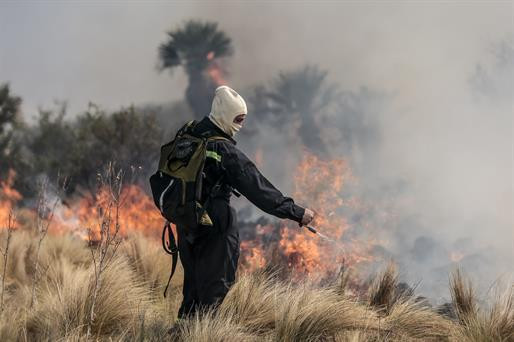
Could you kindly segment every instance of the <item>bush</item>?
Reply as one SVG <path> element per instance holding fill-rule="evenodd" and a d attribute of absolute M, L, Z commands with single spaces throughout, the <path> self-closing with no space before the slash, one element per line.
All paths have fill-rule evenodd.
<path fill-rule="evenodd" d="M 40 111 L 40 115 L 37 125 L 28 130 L 28 147 L 31 154 L 31 165 L 32 175 L 42 174 L 54 179 L 58 174 L 69 179 L 68 193 L 72 193 L 78 189 L 87 191 L 94 197 L 96 190 L 98 172 L 109 162 L 115 162 L 118 168 L 122 168 L 132 181 L 146 183 L 146 178 L 156 165 L 162 142 L 163 132 L 154 115 L 150 113 L 139 112 L 133 107 L 109 114 L 91 104 L 89 110 L 72 120 L 66 120 L 66 110 L 63 106 L 57 112 L 49 111 Z"/>

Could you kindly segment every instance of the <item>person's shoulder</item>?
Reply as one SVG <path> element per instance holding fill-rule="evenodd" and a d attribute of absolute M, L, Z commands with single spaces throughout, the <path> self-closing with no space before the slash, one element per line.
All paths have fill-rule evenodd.
<path fill-rule="evenodd" d="M 175 135 L 178 135 L 179 133 L 186 132 L 189 128 L 190 130 L 195 123 L 194 120 L 190 120 L 188 121 L 182 121 L 176 126 L 175 131 Z"/>
<path fill-rule="evenodd" d="M 210 141 L 209 144 L 211 144 L 219 149 L 220 149 L 229 153 L 239 152 L 239 150 L 231 140 L 225 138 L 219 137 L 221 138 L 215 138 Z"/>

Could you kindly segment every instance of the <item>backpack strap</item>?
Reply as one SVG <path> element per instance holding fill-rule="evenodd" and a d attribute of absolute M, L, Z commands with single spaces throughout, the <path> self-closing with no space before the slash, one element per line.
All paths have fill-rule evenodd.
<path fill-rule="evenodd" d="M 227 138 L 222 136 L 217 136 L 215 135 L 210 137 L 206 140 L 210 141 L 221 140 L 227 141 L 229 141 L 231 140 Z"/>
<path fill-rule="evenodd" d="M 192 128 L 193 130 L 197 123 L 197 121 L 196 120 L 192 120 L 188 122 L 177 131 L 176 136 L 177 137 L 178 137 L 187 132 L 191 132 Z"/>
<path fill-rule="evenodd" d="M 172 265 L 170 275 L 166 286 L 164 292 L 164 297 L 166 298 L 167 291 L 169 287 L 173 275 L 174 275 L 177 263 L 178 257 L 178 248 L 176 242 L 170 223 L 167 220 L 163 228 L 162 237 L 162 242 L 163 248 L 167 254 L 172 255 Z M 166 235 L 168 235 L 168 241 L 166 241 Z"/>

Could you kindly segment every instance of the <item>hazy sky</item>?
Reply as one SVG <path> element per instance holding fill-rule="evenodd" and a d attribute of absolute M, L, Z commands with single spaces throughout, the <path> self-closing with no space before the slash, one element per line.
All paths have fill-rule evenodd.
<path fill-rule="evenodd" d="M 31 113 L 39 106 L 51 106 L 54 100 L 68 100 L 72 111 L 84 111 L 89 101 L 94 101 L 101 105 L 113 108 L 133 103 L 167 101 L 183 96 L 184 80 L 178 72 L 171 78 L 168 73 L 159 73 L 156 68 L 157 62 L 157 47 L 165 38 L 166 30 L 195 15 L 191 7 L 179 4 L 157 5 L 146 5 L 135 2 L 125 6 L 115 2 L 105 4 L 99 1 L 66 3 L 45 1 L 26 2 L 0 3 L 0 38 L 2 45 L 0 52 L 0 79 L 11 83 L 13 91 L 23 97 L 25 111 Z"/>
<path fill-rule="evenodd" d="M 54 100 L 68 100 L 72 112 L 84 110 L 89 100 L 113 108 L 134 103 L 167 101 L 181 97 L 185 87 L 185 77 L 179 70 L 173 74 L 157 72 L 157 47 L 165 38 L 165 32 L 191 18 L 214 20 L 233 38 L 236 52 L 231 62 L 232 81 L 240 86 L 271 77 L 278 70 L 310 62 L 331 70 L 331 77 L 347 89 L 364 85 L 413 92 L 408 96 L 415 102 L 420 95 L 411 83 L 436 83 L 439 76 L 434 70 L 451 59 L 454 77 L 461 77 L 487 52 L 485 47 L 512 29 L 512 2 L 457 2 L 453 5 L 418 2 L 408 5 L 392 2 L 317 1 L 313 2 L 267 2 L 256 4 L 240 1 L 215 2 L 139 1 L 71 1 L 67 3 L 55 1 L 0 1 L 0 82 L 10 81 L 14 92 L 24 97 L 24 111 L 32 114 L 38 106 L 51 106 Z"/>

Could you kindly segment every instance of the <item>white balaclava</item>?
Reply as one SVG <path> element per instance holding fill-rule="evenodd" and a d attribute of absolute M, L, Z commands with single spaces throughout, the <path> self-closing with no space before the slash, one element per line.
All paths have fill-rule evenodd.
<path fill-rule="evenodd" d="M 220 86 L 215 91 L 215 95 L 212 104 L 211 113 L 210 111 L 209 117 L 212 122 L 230 136 L 234 136 L 242 127 L 242 125 L 234 123 L 233 121 L 235 117 L 241 114 L 247 114 L 247 107 L 243 98 L 234 90 L 227 86 Z"/>

